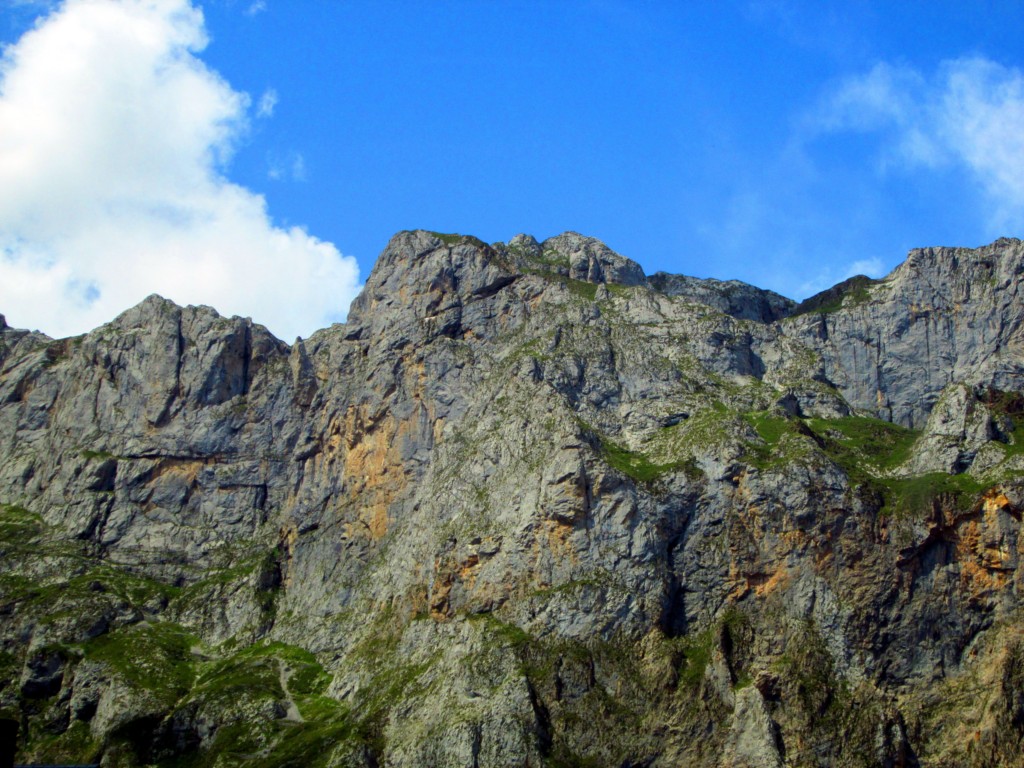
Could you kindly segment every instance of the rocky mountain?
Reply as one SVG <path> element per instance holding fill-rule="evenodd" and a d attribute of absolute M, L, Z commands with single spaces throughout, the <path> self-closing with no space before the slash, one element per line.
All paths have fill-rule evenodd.
<path fill-rule="evenodd" d="M 980 249 L 918 249 L 884 281 L 855 280 L 802 305 L 742 283 L 653 275 L 593 239 L 569 233 L 541 242 L 521 234 L 505 244 L 415 230 L 396 235 L 382 254 L 346 321 L 288 346 L 251 321 L 152 297 L 89 334 L 65 340 L 0 326 L 0 712 L 20 722 L 20 761 L 98 761 L 107 766 L 1015 766 L 1024 752 L 1024 626 L 1021 611 L 1024 487 L 1024 243 L 1004 239 Z"/>

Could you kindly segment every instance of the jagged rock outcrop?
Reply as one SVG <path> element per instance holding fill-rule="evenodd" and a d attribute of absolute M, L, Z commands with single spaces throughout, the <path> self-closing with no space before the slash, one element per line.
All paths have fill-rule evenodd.
<path fill-rule="evenodd" d="M 771 291 L 764 290 L 736 280 L 722 281 L 711 279 L 704 279 L 658 272 L 648 279 L 650 286 L 664 293 L 708 306 L 739 319 L 769 323 L 783 318 L 790 314 L 796 306 L 795 302 Z"/>
<path fill-rule="evenodd" d="M 33 760 L 102 760 L 105 765 L 422 765 L 1010 765 L 1024 734 L 1018 712 L 1024 438 L 1019 343 L 1024 246 L 1008 239 L 981 249 L 924 249 L 882 281 L 852 283 L 809 308 L 743 284 L 644 274 L 638 264 L 572 232 L 539 243 L 527 235 L 490 246 L 470 237 L 415 231 L 394 236 L 345 322 L 288 346 L 254 323 L 153 297 L 83 337 L 57 340 L 0 325 L 0 709 L 24 724 L 22 755 Z"/>
<path fill-rule="evenodd" d="M 792 319 L 793 332 L 802 336 L 822 357 L 822 376 L 838 388 L 852 406 L 912 428 L 921 428 L 947 384 L 990 385 L 1001 391 L 1020 391 L 1022 382 L 1021 273 L 1024 268 L 1024 245 L 1017 239 L 1002 239 L 981 249 L 928 248 L 911 251 L 906 261 L 884 280 L 873 284 L 862 283 L 842 299 L 842 311 L 806 314 Z"/>

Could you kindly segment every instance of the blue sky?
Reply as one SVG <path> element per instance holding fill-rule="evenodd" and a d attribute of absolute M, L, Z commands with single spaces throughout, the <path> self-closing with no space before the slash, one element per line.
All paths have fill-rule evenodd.
<path fill-rule="evenodd" d="M 883 275 L 917 245 L 977 245 L 1024 231 L 1024 2 L 615 2 L 323 2 L 319 0 L 91 0 L 6 0 L 0 12 L 0 39 L 7 45 L 0 87 L 0 190 L 0 278 L 0 309 L 11 323 L 59 334 L 84 331 L 153 291 L 256 318 L 287 339 L 343 317 L 353 294 L 392 233 L 409 227 L 468 233 L 493 242 L 526 231 L 542 239 L 569 229 L 596 236 L 646 269 L 749 281 L 799 299 L 857 272 Z M 65 200 L 81 223 L 47 222 L 52 200 Z M 89 129 L 54 134 L 46 147 L 35 146 L 53 123 Z M 74 40 L 101 41 L 78 57 Z M 52 160 L 60 141 L 69 148 L 63 161 Z"/>

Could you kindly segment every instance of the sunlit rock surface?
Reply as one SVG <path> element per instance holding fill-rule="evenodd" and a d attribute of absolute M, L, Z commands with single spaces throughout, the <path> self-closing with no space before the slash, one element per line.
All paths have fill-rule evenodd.
<path fill-rule="evenodd" d="M 570 232 L 540 243 L 525 234 L 490 246 L 473 238 L 416 231 L 397 234 L 382 253 L 347 321 L 288 346 L 253 322 L 153 297 L 85 336 L 60 340 L 0 326 L 0 714 L 21 721 L 21 762 L 102 761 L 104 765 L 547 766 L 1018 765 L 1024 730 L 1020 517 L 1024 498 L 1023 245 L 1007 239 L 979 249 L 918 249 L 885 280 L 855 279 L 800 305 L 746 284 L 654 274 L 593 239 Z"/>

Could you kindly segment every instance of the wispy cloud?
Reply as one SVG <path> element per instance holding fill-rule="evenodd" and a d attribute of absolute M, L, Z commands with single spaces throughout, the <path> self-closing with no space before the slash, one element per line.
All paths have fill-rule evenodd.
<path fill-rule="evenodd" d="M 277 181 L 306 181 L 307 177 L 305 158 L 300 152 L 290 152 L 283 155 L 271 154 L 268 158 L 268 178 Z"/>
<path fill-rule="evenodd" d="M 70 0 L 5 50 L 0 65 L 0 309 L 14 325 L 37 327 L 54 335 L 76 334 L 95 326 L 155 291 L 182 303 L 209 303 L 224 313 L 250 315 L 286 338 L 306 334 L 344 315 L 357 289 L 358 271 L 355 261 L 297 226 L 285 230 L 272 224 L 263 197 L 228 180 L 224 169 L 245 130 L 249 100 L 195 56 L 207 45 L 202 13 L 187 0 Z"/>
<path fill-rule="evenodd" d="M 805 126 L 810 140 L 823 133 L 850 131 L 878 133 L 882 139 L 877 160 L 880 169 L 958 166 L 966 169 L 977 189 L 985 196 L 994 225 L 1006 228 L 1024 228 L 1024 72 L 980 57 L 945 61 L 933 74 L 927 75 L 913 69 L 880 63 L 867 73 L 840 82 L 809 117 Z"/>
<path fill-rule="evenodd" d="M 255 0 L 250 3 L 246 10 L 246 14 L 251 16 L 259 14 L 267 9 L 267 4 L 265 0 Z"/>
<path fill-rule="evenodd" d="M 262 118 L 272 117 L 278 101 L 278 94 L 275 89 L 271 88 L 264 91 L 259 100 L 257 106 L 257 117 Z"/>

